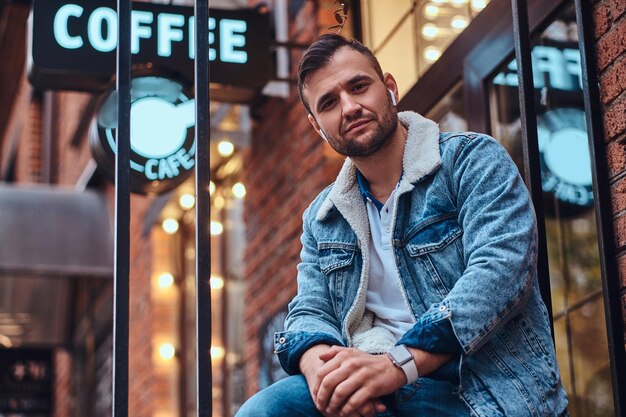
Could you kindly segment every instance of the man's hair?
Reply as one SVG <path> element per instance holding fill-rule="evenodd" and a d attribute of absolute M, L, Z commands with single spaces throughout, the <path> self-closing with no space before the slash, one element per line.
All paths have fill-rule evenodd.
<path fill-rule="evenodd" d="M 313 73 L 328 64 L 337 51 L 344 47 L 348 47 L 360 53 L 367 58 L 381 80 L 383 80 L 383 73 L 379 62 L 370 49 L 357 40 L 353 39 L 347 39 L 340 35 L 336 34 L 323 34 L 316 39 L 305 52 L 299 66 L 297 83 L 298 93 L 301 101 L 309 113 L 312 114 L 311 109 L 303 93 L 308 77 Z"/>

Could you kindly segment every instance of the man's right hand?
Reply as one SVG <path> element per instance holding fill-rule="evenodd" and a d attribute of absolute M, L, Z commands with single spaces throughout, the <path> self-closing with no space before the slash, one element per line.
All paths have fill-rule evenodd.
<path fill-rule="evenodd" d="M 317 393 L 321 383 L 321 379 L 319 370 L 326 362 L 320 359 L 320 355 L 330 349 L 329 345 L 320 344 L 312 347 L 303 354 L 300 360 L 300 370 L 305 377 L 310 391 L 311 396 L 319 412 L 326 417 L 336 417 L 336 415 L 329 415 L 315 403 L 317 397 Z M 373 398 L 363 405 L 358 411 L 342 417 L 373 417 L 378 413 L 385 411 L 386 407 L 377 399 Z"/>

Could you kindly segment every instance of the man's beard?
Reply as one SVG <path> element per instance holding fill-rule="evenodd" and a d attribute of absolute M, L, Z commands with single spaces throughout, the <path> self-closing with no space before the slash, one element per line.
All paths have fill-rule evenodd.
<path fill-rule="evenodd" d="M 334 148 L 336 152 L 348 157 L 366 157 L 374 154 L 390 142 L 397 128 L 398 122 L 397 114 L 390 105 L 386 111 L 381 121 L 373 132 L 366 134 L 370 137 L 365 140 L 351 140 L 341 139 L 331 136 L 328 137 L 329 144 Z M 366 118 L 362 115 L 359 117 L 355 117 L 353 122 Z"/>

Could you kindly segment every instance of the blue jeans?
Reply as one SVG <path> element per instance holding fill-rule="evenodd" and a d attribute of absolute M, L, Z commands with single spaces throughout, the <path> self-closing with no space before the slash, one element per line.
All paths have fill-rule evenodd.
<path fill-rule="evenodd" d="M 426 378 L 421 378 L 415 383 L 403 387 L 395 393 L 382 397 L 381 401 L 387 406 L 387 411 L 376 415 L 378 417 L 447 417 L 469 416 L 469 410 L 453 391 L 454 387 L 450 382 L 438 381 Z M 310 395 L 305 378 L 301 375 L 294 375 L 286 378 L 257 393 L 246 402 L 237 413 L 235 417 L 322 417 L 315 407 Z"/>

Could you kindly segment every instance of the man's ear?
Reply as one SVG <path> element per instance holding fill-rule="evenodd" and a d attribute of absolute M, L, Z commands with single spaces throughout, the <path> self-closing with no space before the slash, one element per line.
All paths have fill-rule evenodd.
<path fill-rule="evenodd" d="M 387 89 L 391 91 L 394 95 L 396 97 L 398 97 L 398 87 L 395 79 L 392 74 L 386 72 L 383 76 L 383 81 Z"/>
<path fill-rule="evenodd" d="M 326 140 L 326 138 L 318 123 L 315 118 L 312 114 L 308 114 L 308 119 L 311 124 L 316 132 L 325 140 Z"/>

